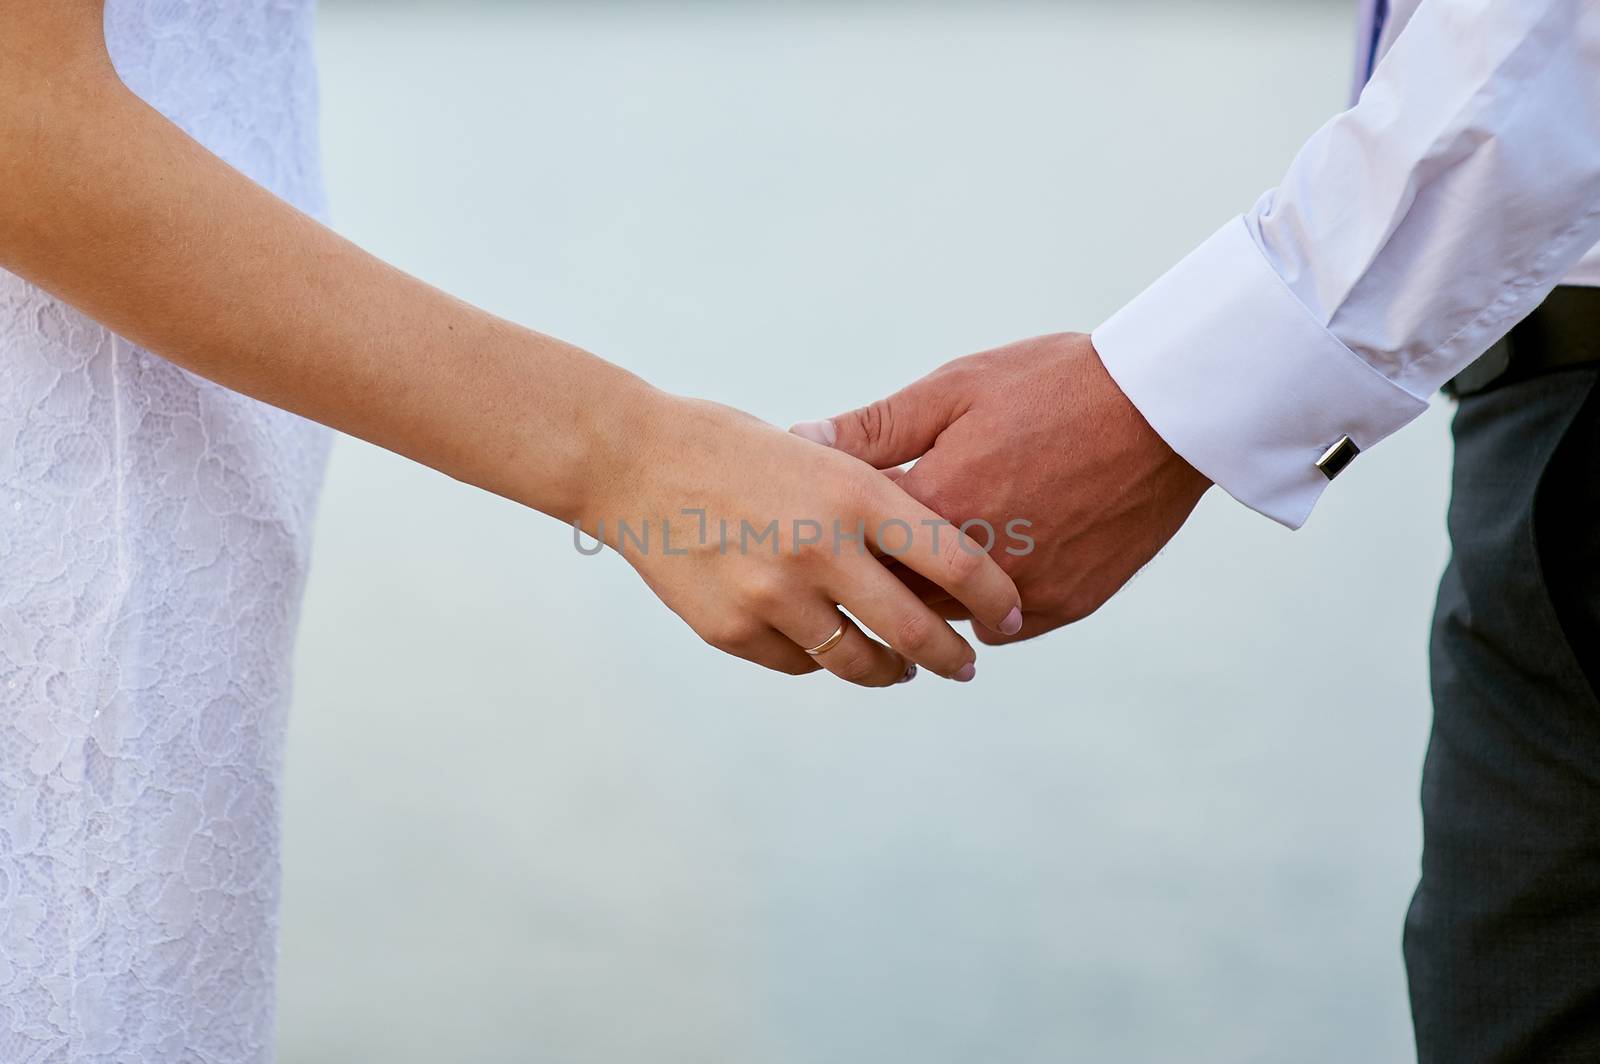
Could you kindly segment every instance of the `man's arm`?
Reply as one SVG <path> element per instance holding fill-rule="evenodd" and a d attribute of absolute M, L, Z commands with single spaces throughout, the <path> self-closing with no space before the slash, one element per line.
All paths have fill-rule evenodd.
<path fill-rule="evenodd" d="M 1317 461 L 1345 436 L 1364 451 L 1424 411 L 1430 393 L 1524 317 L 1600 238 L 1600 12 L 1587 0 L 1425 0 L 1353 109 L 1328 123 L 1299 152 L 1283 183 L 1093 333 L 1039 338 L 955 362 L 886 400 L 794 431 L 884 467 L 919 459 L 900 486 L 951 520 L 1030 521 L 1035 549 L 1024 556 L 997 554 L 1023 593 L 1026 638 L 1090 614 L 1177 531 L 1211 480 L 1247 504 L 1291 527 L 1302 524 L 1328 481 Z"/>
<path fill-rule="evenodd" d="M 1293 528 L 1304 522 L 1329 480 L 1315 462 L 1346 435 L 1364 451 L 1424 411 L 1429 396 L 1527 315 L 1600 238 L 1600 8 L 1583 0 L 1424 0 L 1353 108 L 1329 122 L 1298 153 L 1282 183 L 1094 332 L 1095 348 L 1120 387 L 1173 449 L 1242 502 Z"/>

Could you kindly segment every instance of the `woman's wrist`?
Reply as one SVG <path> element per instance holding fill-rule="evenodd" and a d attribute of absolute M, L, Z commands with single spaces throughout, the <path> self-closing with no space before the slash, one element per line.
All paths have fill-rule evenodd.
<path fill-rule="evenodd" d="M 636 508 L 645 494 L 651 470 L 662 451 L 660 441 L 673 419 L 670 410 L 679 400 L 628 371 L 586 353 L 578 353 L 586 361 L 578 400 L 566 425 L 535 425 L 518 462 L 530 475 L 516 499 L 567 524 L 576 523 L 593 532 L 600 518 L 612 525 L 621 514 L 617 507 L 629 499 Z"/>

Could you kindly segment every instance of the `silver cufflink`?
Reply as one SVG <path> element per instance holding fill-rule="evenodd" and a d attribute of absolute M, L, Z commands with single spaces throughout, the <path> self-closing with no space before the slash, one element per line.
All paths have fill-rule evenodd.
<path fill-rule="evenodd" d="M 1333 445 L 1314 463 L 1330 482 L 1351 463 L 1360 454 L 1360 449 L 1347 434 Z"/>

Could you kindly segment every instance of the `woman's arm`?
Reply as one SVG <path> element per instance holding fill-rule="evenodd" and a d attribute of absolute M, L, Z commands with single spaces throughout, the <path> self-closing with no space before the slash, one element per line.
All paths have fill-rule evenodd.
<path fill-rule="evenodd" d="M 50 4 L 4 3 L 0 44 L 0 265 L 41 286 L 127 338 L 213 381 L 367 440 L 568 521 L 580 516 L 590 487 L 584 477 L 625 459 L 613 450 L 630 438 L 600 431 L 593 419 L 637 415 L 652 393 L 638 378 L 568 345 L 499 320 L 386 265 L 240 175 L 124 87 L 104 53 L 98 3 L 70 3 L 78 18 L 49 11 Z"/>
<path fill-rule="evenodd" d="M 1009 627 L 1016 591 L 994 562 L 948 532 L 937 550 L 927 540 L 937 518 L 859 463 L 816 449 L 731 410 L 667 396 L 628 373 L 570 345 L 493 317 L 388 266 L 260 188 L 211 154 L 124 87 L 105 53 L 100 0 L 0 0 L 0 265 L 48 290 L 134 342 L 229 388 L 350 433 L 561 519 L 605 532 L 662 598 L 710 643 L 768 666 L 801 673 L 815 666 L 794 644 L 820 644 L 834 629 L 832 603 L 843 603 L 905 656 L 950 677 L 970 673 L 971 648 L 871 558 L 795 542 L 794 521 L 867 525 L 869 545 L 886 521 L 902 521 L 914 531 L 903 562 L 954 592 L 993 627 Z M 776 555 L 700 545 L 684 557 L 618 542 L 616 522 L 675 518 L 684 507 L 760 529 L 779 521 L 782 550 Z M 862 683 L 891 683 L 907 671 L 904 658 L 852 631 L 850 639 L 820 659 L 824 666 Z M 684 546 L 690 524 L 679 516 L 673 550 Z"/>

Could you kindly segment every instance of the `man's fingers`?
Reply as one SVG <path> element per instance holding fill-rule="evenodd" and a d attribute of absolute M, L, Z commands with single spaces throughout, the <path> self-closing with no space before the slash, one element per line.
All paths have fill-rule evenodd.
<path fill-rule="evenodd" d="M 885 399 L 825 421 L 803 422 L 792 427 L 790 431 L 805 438 L 844 452 L 880 468 L 896 466 L 919 457 L 930 449 L 942 431 L 960 417 L 966 408 L 964 398 L 950 385 L 948 377 L 936 374 L 918 381 Z"/>

